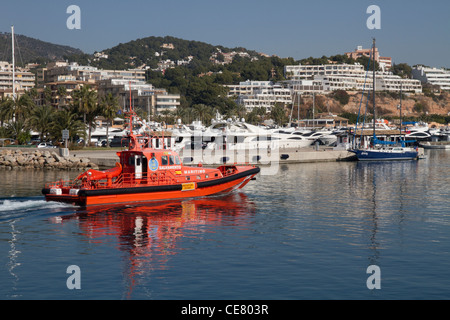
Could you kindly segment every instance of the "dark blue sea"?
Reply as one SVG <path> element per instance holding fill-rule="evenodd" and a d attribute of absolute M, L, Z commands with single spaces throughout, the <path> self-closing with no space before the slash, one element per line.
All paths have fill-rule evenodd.
<path fill-rule="evenodd" d="M 450 151 L 426 150 L 426 158 L 418 161 L 364 163 L 344 162 L 280 165 L 276 175 L 262 173 L 239 192 L 206 198 L 114 206 L 100 206 L 87 209 L 65 204 L 45 202 L 40 190 L 46 181 L 73 178 L 79 172 L 17 170 L 0 172 L 0 298 L 4 300 L 45 299 L 73 299 L 226 300 L 393 299 L 450 299 Z M 374 266 L 377 271 L 367 271 Z"/>

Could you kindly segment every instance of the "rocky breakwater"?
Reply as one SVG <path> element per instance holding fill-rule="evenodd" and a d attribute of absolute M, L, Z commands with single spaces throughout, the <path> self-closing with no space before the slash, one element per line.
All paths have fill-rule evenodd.
<path fill-rule="evenodd" d="M 98 166 L 88 158 L 82 157 L 76 157 L 72 156 L 66 157 L 59 156 L 55 151 L 48 151 L 32 150 L 28 151 L 18 150 L 9 150 L 5 149 L 0 151 L 0 168 L 3 169 L 48 169 L 52 170 L 54 169 L 71 170 L 98 169 Z"/>

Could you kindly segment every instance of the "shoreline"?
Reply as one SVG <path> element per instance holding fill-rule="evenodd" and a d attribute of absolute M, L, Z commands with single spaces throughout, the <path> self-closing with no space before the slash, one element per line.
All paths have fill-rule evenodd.
<path fill-rule="evenodd" d="M 87 157 L 66 156 L 62 156 L 60 149 L 14 148 L 2 147 L 0 150 L 0 169 L 8 170 L 27 169 L 52 170 L 76 170 L 97 169 L 100 167 Z"/>

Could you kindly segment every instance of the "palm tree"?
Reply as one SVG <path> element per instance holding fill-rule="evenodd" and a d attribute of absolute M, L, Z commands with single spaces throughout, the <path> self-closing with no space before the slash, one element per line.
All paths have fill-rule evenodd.
<path fill-rule="evenodd" d="M 3 127 L 4 122 L 8 122 L 9 121 L 13 118 L 14 114 L 14 101 L 9 97 L 2 97 L 0 101 L 0 126 Z"/>
<path fill-rule="evenodd" d="M 69 130 L 70 140 L 73 142 L 74 137 L 79 136 L 84 136 L 86 132 L 86 128 L 82 121 L 78 120 L 78 116 L 77 114 L 65 109 L 63 109 L 56 112 L 53 117 L 51 132 L 52 136 L 59 140 L 62 136 L 62 130 Z"/>
<path fill-rule="evenodd" d="M 58 108 L 64 107 L 66 104 L 67 91 L 66 87 L 62 86 L 59 86 L 57 89 L 57 91 L 59 98 Z"/>
<path fill-rule="evenodd" d="M 164 121 L 166 125 L 170 122 L 170 123 L 174 121 L 171 120 L 173 120 L 173 116 L 171 111 L 166 109 L 167 110 L 163 110 L 159 112 L 162 117 L 164 117 Z"/>
<path fill-rule="evenodd" d="M 119 104 L 116 96 L 115 98 L 110 92 L 109 94 L 102 98 L 100 107 L 101 109 L 101 115 L 106 119 L 107 125 L 106 131 L 107 141 L 107 147 L 109 147 L 109 124 L 111 121 L 111 125 L 119 110 Z"/>
<path fill-rule="evenodd" d="M 191 107 L 177 107 L 177 113 L 175 114 L 181 118 L 183 123 L 188 124 L 190 124 L 194 118 L 195 116 L 195 112 L 193 108 Z"/>
<path fill-rule="evenodd" d="M 193 106 L 194 112 L 201 122 L 204 123 L 208 120 L 212 120 L 211 119 L 213 116 L 211 107 L 208 106 L 204 104 L 198 104 Z"/>
<path fill-rule="evenodd" d="M 31 135 L 28 129 L 27 125 L 26 120 L 22 119 L 16 119 L 16 121 L 12 122 L 9 123 L 7 127 L 8 136 L 14 138 L 12 139 L 18 140 L 19 144 L 23 144 L 24 143 L 31 138 Z"/>
<path fill-rule="evenodd" d="M 15 102 L 14 115 L 16 120 L 20 119 L 25 120 L 30 115 L 31 111 L 36 106 L 31 96 L 27 91 L 26 93 L 20 96 Z"/>
<path fill-rule="evenodd" d="M 44 104 L 51 104 L 52 100 L 52 91 L 50 87 L 48 86 L 47 85 L 44 89 L 43 94 L 44 100 Z"/>
<path fill-rule="evenodd" d="M 43 141 L 45 136 L 48 139 L 50 130 L 52 127 L 52 122 L 55 111 L 53 107 L 49 105 L 43 105 L 45 106 L 40 106 L 32 110 L 29 120 L 30 127 L 39 132 L 40 140 Z"/>
<path fill-rule="evenodd" d="M 277 124 L 281 126 L 282 124 L 286 122 L 288 118 L 287 119 L 286 113 L 284 108 L 281 104 L 277 103 L 272 108 L 271 113 L 270 113 L 272 118 Z"/>
<path fill-rule="evenodd" d="M 90 143 L 91 137 L 92 127 L 96 125 L 94 124 L 95 117 L 99 114 L 99 110 L 97 100 L 97 93 L 95 90 L 91 89 L 89 85 L 83 85 L 80 90 L 75 90 L 73 94 L 73 105 L 77 108 L 79 112 L 83 113 L 84 123 L 88 125 L 88 140 Z"/>

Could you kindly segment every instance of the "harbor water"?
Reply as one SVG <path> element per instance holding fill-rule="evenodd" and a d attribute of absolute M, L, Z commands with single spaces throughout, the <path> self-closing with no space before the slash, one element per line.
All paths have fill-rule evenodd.
<path fill-rule="evenodd" d="M 46 202 L 40 192 L 45 182 L 73 178 L 79 172 L 32 170 L 0 170 L 0 298 L 4 300 L 39 299 L 139 299 L 162 300 L 230 299 L 236 300 L 379 299 L 450 299 L 450 150 L 427 150 L 425 159 L 410 161 L 363 163 L 359 162 L 341 162 L 284 164 L 266 174 L 264 170 L 240 192 L 198 199 L 83 208 L 65 204 Z M 368 266 L 376 266 L 378 272 L 368 272 Z M 374 288 L 369 285 L 373 279 L 379 286 Z"/>

